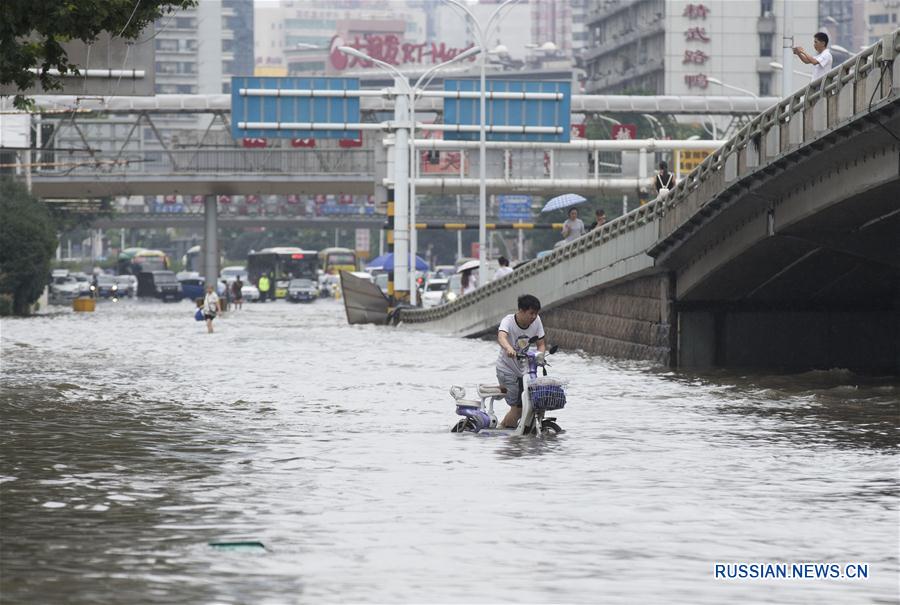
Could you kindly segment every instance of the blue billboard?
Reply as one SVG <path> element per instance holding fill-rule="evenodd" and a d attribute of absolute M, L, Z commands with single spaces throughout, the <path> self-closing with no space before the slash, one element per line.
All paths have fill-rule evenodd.
<path fill-rule="evenodd" d="M 560 99 L 486 99 L 486 126 L 528 126 L 561 127 L 561 132 L 555 134 L 517 133 L 486 133 L 486 139 L 492 141 L 524 141 L 569 142 L 570 135 L 571 83 L 558 81 L 516 81 L 487 79 L 486 84 L 487 92 L 532 93 L 561 93 Z M 444 123 L 451 124 L 479 126 L 480 117 L 480 98 L 444 98 Z M 459 92 L 480 92 L 480 81 L 476 79 L 449 79 L 444 81 L 444 91 Z M 459 132 L 445 131 L 444 140 L 479 140 L 479 132 Z"/>
<path fill-rule="evenodd" d="M 232 103 L 231 126 L 233 138 L 255 137 L 262 138 L 354 138 L 358 130 L 310 130 L 270 128 L 240 128 L 241 123 L 265 122 L 275 124 L 282 123 L 360 123 L 360 97 L 317 97 L 292 95 L 290 91 L 307 90 L 332 90 L 336 91 L 359 90 L 359 80 L 355 78 L 262 77 L 234 76 L 232 80 Z M 273 91 L 271 95 L 252 94 L 242 94 L 242 90 L 260 90 Z"/>

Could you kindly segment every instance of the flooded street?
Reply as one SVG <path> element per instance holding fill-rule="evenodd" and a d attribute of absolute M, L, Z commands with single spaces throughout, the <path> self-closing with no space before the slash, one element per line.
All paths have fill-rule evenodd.
<path fill-rule="evenodd" d="M 840 370 L 789 376 L 686 375 L 564 351 L 552 357 L 551 373 L 571 380 L 567 407 L 557 414 L 566 434 L 542 439 L 448 433 L 456 417 L 448 387 L 493 381 L 497 344 L 376 326 L 347 326 L 341 303 L 324 299 L 311 305 L 251 304 L 216 321 L 211 337 L 189 303 L 101 303 L 93 315 L 69 312 L 2 322 L 2 390 L 0 394 L 1 602 L 18 604 L 438 602 L 631 603 L 896 603 L 898 598 L 898 383 L 862 378 Z M 868 579 L 716 579 L 716 563 L 783 563 L 868 563 Z M 260 541 L 266 548 L 218 549 L 210 541 Z"/>

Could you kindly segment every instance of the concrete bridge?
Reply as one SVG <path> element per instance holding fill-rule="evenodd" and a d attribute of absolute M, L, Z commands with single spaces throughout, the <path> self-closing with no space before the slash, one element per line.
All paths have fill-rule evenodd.
<path fill-rule="evenodd" d="M 658 199 L 452 303 L 429 310 L 402 310 L 402 323 L 470 337 L 493 334 L 502 316 L 514 309 L 517 296 L 525 292 L 536 294 L 544 304 L 543 316 L 549 340 L 566 348 L 687 368 L 738 367 L 792 370 L 815 368 L 841 368 L 900 375 L 900 62 L 894 60 L 900 47 L 900 29 L 821 78 L 762 112 L 662 199 Z"/>

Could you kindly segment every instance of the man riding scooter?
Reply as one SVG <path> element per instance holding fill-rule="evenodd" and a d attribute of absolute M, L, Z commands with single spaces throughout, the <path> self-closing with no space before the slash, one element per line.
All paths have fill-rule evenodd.
<path fill-rule="evenodd" d="M 506 388 L 506 400 L 511 409 L 502 420 L 501 428 L 516 428 L 522 413 L 522 402 L 521 398 L 524 370 L 516 357 L 528 350 L 531 338 L 537 337 L 536 347 L 541 356 L 545 351 L 545 335 L 543 326 L 538 314 L 541 307 L 540 301 L 534 295 L 526 294 L 519 297 L 517 303 L 518 309 L 516 313 L 505 316 L 499 326 L 497 340 L 501 348 L 496 363 L 496 375 L 500 385 Z"/>

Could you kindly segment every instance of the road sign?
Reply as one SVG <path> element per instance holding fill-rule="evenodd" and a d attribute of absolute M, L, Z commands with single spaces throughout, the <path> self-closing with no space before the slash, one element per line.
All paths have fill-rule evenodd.
<path fill-rule="evenodd" d="M 570 131 L 571 82 L 486 80 L 487 92 L 534 93 L 561 93 L 560 99 L 486 99 L 486 126 L 528 126 L 561 127 L 561 132 L 557 134 L 519 133 L 486 133 L 486 139 L 493 141 L 544 141 L 569 142 Z M 480 98 L 444 98 L 444 120 L 446 124 L 469 125 L 480 125 Z M 480 92 L 480 81 L 476 79 L 457 80 L 449 79 L 444 81 L 445 91 L 458 92 Z M 479 132 L 457 132 L 447 131 L 444 138 L 448 140 L 479 140 Z"/>
<path fill-rule="evenodd" d="M 689 173 L 702 163 L 714 150 L 709 148 L 708 150 L 680 150 L 676 151 L 676 164 L 678 174 L 685 175 Z"/>
<path fill-rule="evenodd" d="M 247 137 L 275 137 L 297 139 L 313 138 L 318 139 L 327 138 L 352 139 L 357 137 L 357 130 L 331 130 L 241 129 L 238 125 L 243 122 L 290 123 L 361 123 L 359 97 L 318 97 L 289 95 L 278 96 L 281 91 L 314 90 L 346 91 L 359 89 L 359 80 L 354 78 L 256 77 L 237 76 L 232 78 L 232 136 L 236 139 Z M 258 94 L 242 94 L 241 90 L 259 90 L 272 91 L 269 96 Z"/>
<path fill-rule="evenodd" d="M 355 250 L 368 252 L 370 248 L 370 230 L 365 228 L 357 228 L 355 231 Z"/>
<path fill-rule="evenodd" d="M 522 222 L 530 221 L 533 217 L 532 210 L 532 198 L 528 195 L 503 195 L 497 197 L 499 204 L 498 217 L 501 221 Z"/>
<path fill-rule="evenodd" d="M 635 124 L 617 124 L 612 126 L 611 137 L 614 140 L 633 140 L 637 139 L 637 128 Z"/>

